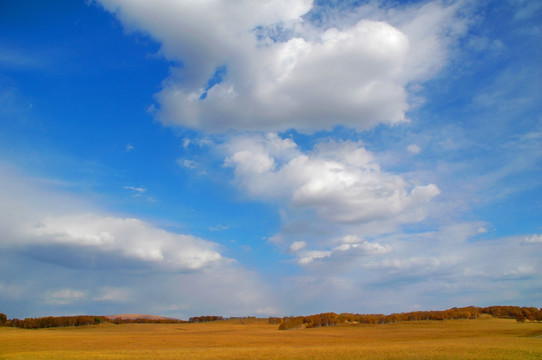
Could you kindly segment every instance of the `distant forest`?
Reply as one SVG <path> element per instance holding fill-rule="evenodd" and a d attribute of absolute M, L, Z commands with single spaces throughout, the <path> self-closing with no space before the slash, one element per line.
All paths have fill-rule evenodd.
<path fill-rule="evenodd" d="M 0 326 L 16 327 L 20 328 L 29 329 L 50 328 L 57 327 L 67 327 L 82 326 L 97 325 L 103 323 L 123 324 L 130 323 L 186 323 L 187 321 L 171 319 L 147 319 L 143 318 L 131 319 L 124 319 L 120 318 L 110 319 L 104 316 L 67 316 L 53 317 L 53 316 L 34 318 L 25 318 L 24 320 L 16 319 L 7 319 L 6 315 L 0 312 Z"/>
<path fill-rule="evenodd" d="M 482 314 L 488 314 L 495 317 L 515 319 L 519 322 L 533 321 L 542 322 L 542 308 L 511 306 L 502 306 L 478 307 L 471 306 L 460 308 L 454 308 L 442 311 L 419 311 L 404 313 L 396 313 L 388 315 L 378 314 L 361 314 L 345 313 L 337 314 L 332 312 L 306 316 L 288 317 L 268 317 L 269 324 L 279 324 L 279 330 L 333 326 L 345 323 L 374 324 L 383 324 L 410 321 L 445 320 L 462 319 L 476 319 Z M 147 319 L 143 318 L 131 319 L 124 319 L 120 318 L 110 319 L 104 316 L 74 316 L 48 317 L 17 319 L 8 319 L 4 313 L 0 313 L 0 326 L 16 327 L 27 329 L 33 329 L 59 327 L 67 327 L 97 325 L 103 323 L 123 324 L 130 323 L 193 323 L 226 320 L 221 316 L 204 316 L 192 317 L 187 321 L 172 319 Z"/>
<path fill-rule="evenodd" d="M 542 308 L 538 309 L 534 307 L 504 306 L 477 307 L 471 306 L 470 307 L 454 308 L 442 311 L 419 311 L 404 313 L 396 313 L 388 315 L 379 314 L 325 313 L 307 316 L 287 317 L 280 318 L 272 317 L 269 318 L 269 323 L 274 324 L 279 324 L 279 330 L 286 330 L 300 328 L 309 328 L 329 326 L 334 326 L 343 323 L 378 324 L 383 324 L 410 321 L 441 320 L 466 319 L 476 319 L 482 314 L 488 314 L 495 317 L 510 318 L 516 319 L 518 322 L 533 321 L 542 321 Z"/>
<path fill-rule="evenodd" d="M 222 316 L 200 316 L 196 317 L 193 317 L 189 318 L 189 323 L 197 323 L 213 321 L 217 321 L 224 320 L 224 317 Z"/>

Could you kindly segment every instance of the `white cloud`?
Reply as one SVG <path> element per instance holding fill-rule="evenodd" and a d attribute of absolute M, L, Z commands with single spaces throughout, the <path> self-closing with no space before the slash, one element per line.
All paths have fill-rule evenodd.
<path fill-rule="evenodd" d="M 156 264 L 162 267 L 175 270 L 196 270 L 221 260 L 221 256 L 216 249 L 216 244 L 188 235 L 170 233 L 164 230 L 158 229 L 149 224 L 135 218 L 121 218 L 92 214 L 75 214 L 71 215 L 59 215 L 52 217 L 44 217 L 26 225 L 21 231 L 19 241 L 29 244 L 43 244 L 70 245 L 93 249 L 118 256 Z"/>
<path fill-rule="evenodd" d="M 479 227 L 477 230 L 478 234 L 483 234 L 488 232 L 488 229 L 485 227 Z"/>
<path fill-rule="evenodd" d="M 500 238 L 480 241 L 475 238 L 480 235 L 481 223 L 462 223 L 443 227 L 434 232 L 427 232 L 397 235 L 381 239 L 393 246 L 393 251 L 380 257 L 376 257 L 364 265 L 368 270 L 380 272 L 391 279 L 399 275 L 421 282 L 430 277 L 438 278 L 449 285 L 455 284 L 459 286 L 481 281 L 492 281 L 496 284 L 512 277 L 529 276 L 535 275 L 540 268 L 535 254 L 526 246 L 521 246 L 525 241 L 519 237 Z M 489 288 L 497 289 L 495 284 Z"/>
<path fill-rule="evenodd" d="M 412 144 L 407 147 L 407 151 L 412 154 L 419 154 L 421 152 L 421 148 L 417 145 L 416 144 Z"/>
<path fill-rule="evenodd" d="M 361 224 L 376 221 L 392 220 L 398 223 L 418 222 L 425 217 L 424 205 L 441 192 L 435 184 L 413 186 L 400 176 L 382 171 L 372 155 L 359 143 L 348 142 L 338 143 L 332 141 L 318 143 L 311 152 L 302 152 L 291 139 L 282 139 L 275 134 L 268 134 L 264 136 L 245 136 L 234 138 L 224 146 L 229 155 L 225 160 L 226 165 L 234 167 L 236 179 L 241 187 L 253 197 L 283 202 L 291 208 L 314 210 L 321 219 L 334 223 L 344 223 Z"/>
<path fill-rule="evenodd" d="M 534 266 L 524 265 L 519 265 L 511 268 L 505 269 L 505 271 L 501 274 L 506 278 L 518 278 L 535 275 L 536 273 Z"/>
<path fill-rule="evenodd" d="M 307 265 L 319 260 L 326 260 L 326 262 L 333 262 L 346 263 L 354 261 L 359 261 L 361 257 L 369 256 L 382 255 L 392 251 L 392 247 L 386 244 L 381 244 L 374 242 L 370 242 L 353 235 L 348 235 L 338 240 L 338 245 L 329 250 L 313 250 L 300 253 L 298 257 L 298 263 L 301 265 Z"/>
<path fill-rule="evenodd" d="M 112 287 L 104 287 L 99 290 L 99 295 L 94 298 L 95 301 L 119 302 L 124 302 L 130 298 L 131 293 L 128 289 L 124 288 Z"/>
<path fill-rule="evenodd" d="M 315 260 L 327 258 L 331 256 L 333 252 L 329 251 L 325 251 L 311 250 L 313 251 L 308 251 L 306 252 L 299 258 L 298 263 L 302 265 L 305 265 L 310 263 L 314 261 Z"/>
<path fill-rule="evenodd" d="M 79 290 L 69 289 L 64 289 L 56 291 L 48 291 L 45 295 L 45 302 L 49 304 L 58 305 L 65 305 L 84 300 L 86 296 L 85 292 Z"/>
<path fill-rule="evenodd" d="M 290 246 L 288 250 L 293 253 L 299 252 L 301 250 L 305 249 L 307 245 L 306 242 L 302 241 L 294 241 Z"/>
<path fill-rule="evenodd" d="M 437 258 L 433 257 L 429 258 L 419 257 L 413 257 L 404 259 L 398 258 L 387 258 L 377 263 L 369 263 L 367 268 L 380 269 L 384 269 L 392 273 L 398 273 L 408 271 L 433 271 L 439 267 L 441 263 Z"/>
<path fill-rule="evenodd" d="M 135 191 L 136 195 L 140 195 L 145 192 L 146 192 L 146 189 L 141 187 L 127 186 L 122 187 L 127 190 Z"/>
<path fill-rule="evenodd" d="M 192 271 L 224 261 L 231 261 L 220 256 L 217 244 L 191 235 L 174 233 L 160 229 L 144 221 L 134 218 L 116 216 L 102 213 L 88 204 L 83 203 L 73 197 L 36 183 L 22 176 L 12 169 L 0 167 L 0 194 L 3 201 L 0 207 L 0 224 L 3 230 L 0 236 L 0 246 L 6 249 L 22 248 L 31 249 L 38 247 L 37 256 L 48 247 L 56 247 L 54 252 L 63 253 L 58 249 L 65 249 L 74 255 L 96 258 L 96 267 L 100 264 L 99 260 L 104 256 L 127 260 L 136 261 L 160 268 L 178 271 Z M 138 189 L 144 192 L 144 189 L 126 187 L 131 190 Z"/>
<path fill-rule="evenodd" d="M 233 259 L 221 256 L 219 244 L 186 234 L 177 234 L 157 227 L 140 219 L 105 214 L 90 204 L 55 187 L 55 182 L 25 177 L 12 168 L 0 166 L 0 246 L 2 257 L 0 264 L 0 285 L 2 301 L 12 304 L 11 312 L 21 312 L 15 301 L 21 297 L 44 313 L 56 312 L 60 304 L 65 310 L 75 313 L 87 312 L 90 307 L 100 314 L 105 308 L 123 310 L 128 306 L 131 310 L 161 314 L 169 309 L 183 307 L 177 312 L 168 312 L 172 316 L 192 316 L 203 313 L 224 313 L 238 315 L 256 314 L 262 309 L 275 308 L 272 293 L 256 273 L 249 271 Z M 7 277 L 17 271 L 18 286 L 10 285 Z"/>
<path fill-rule="evenodd" d="M 24 289 L 20 284 L 15 285 L 13 284 L 8 284 L 1 282 L 0 283 L 0 298 L 5 299 L 15 300 L 19 300 L 23 297 Z"/>
<path fill-rule="evenodd" d="M 530 244 L 542 243 L 542 234 L 535 234 L 525 237 L 524 242 Z"/>
<path fill-rule="evenodd" d="M 180 167 L 184 167 L 189 169 L 193 169 L 197 167 L 197 163 L 195 161 L 187 159 L 177 159 L 177 163 Z"/>
<path fill-rule="evenodd" d="M 230 226 L 226 225 L 219 224 L 215 226 L 209 228 L 210 231 L 221 231 L 228 230 Z"/>
<path fill-rule="evenodd" d="M 196 4 L 192 1 L 153 1 L 99 0 L 105 9 L 116 14 L 128 30 L 148 33 L 162 44 L 161 52 L 167 59 L 181 62 L 182 66 L 173 69 L 156 98 L 160 105 L 156 115 L 161 122 L 214 132 L 231 129 L 280 131 L 291 128 L 310 130 L 331 128 L 339 123 L 357 129 L 367 129 L 379 123 L 395 124 L 407 121 L 405 114 L 409 107 L 408 84 L 428 79 L 441 69 L 447 61 L 447 48 L 465 30 L 464 21 L 457 16 L 459 4 L 445 5 L 435 2 L 388 11 L 381 9 L 376 1 L 370 11 L 359 12 L 356 21 L 336 21 L 335 27 L 316 27 L 303 18 L 313 6 L 311 0 L 250 2 L 206 1 Z M 208 89 L 208 82 L 219 68 L 226 69 L 222 79 Z M 349 11 L 356 15 L 356 8 Z"/>
<path fill-rule="evenodd" d="M 408 311 L 407 305 L 422 302 L 425 308 L 436 307 L 441 308 L 476 304 L 482 306 L 497 303 L 523 303 L 530 298 L 533 284 L 540 283 L 542 270 L 538 252 L 532 249 L 533 244 L 526 245 L 523 237 L 514 237 L 479 240 L 479 228 L 488 225 L 478 222 L 443 226 L 432 231 L 384 234 L 368 241 L 353 235 L 337 238 L 329 247 L 321 249 L 309 249 L 293 254 L 297 262 L 309 275 L 295 283 L 290 290 L 302 295 L 294 300 L 302 310 L 308 313 L 307 306 L 311 306 L 313 313 L 331 308 L 350 309 L 355 310 L 361 308 L 374 312 Z"/>

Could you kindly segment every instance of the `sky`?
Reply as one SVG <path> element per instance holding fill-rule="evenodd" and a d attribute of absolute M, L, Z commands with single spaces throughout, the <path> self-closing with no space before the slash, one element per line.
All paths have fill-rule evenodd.
<path fill-rule="evenodd" d="M 523 0 L 484 1 L 300 0 L 227 1 L 223 0 L 51 0 L 4 0 L 0 4 L 0 311 L 12 318 L 53 315 L 145 313 L 182 318 L 199 315 L 264 316 L 308 315 L 323 312 L 386 313 L 497 305 L 542 306 L 542 2 Z"/>

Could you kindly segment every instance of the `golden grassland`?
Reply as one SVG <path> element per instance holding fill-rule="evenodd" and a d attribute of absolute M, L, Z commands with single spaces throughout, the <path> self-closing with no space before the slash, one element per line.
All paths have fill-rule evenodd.
<path fill-rule="evenodd" d="M 542 359 L 542 323 L 519 323 L 514 320 L 494 318 L 487 316 L 476 320 L 419 321 L 376 325 L 346 324 L 340 326 L 282 331 L 278 330 L 276 325 L 271 325 L 264 319 L 229 320 L 194 324 L 107 324 L 76 328 L 57 328 L 30 330 L 4 327 L 0 329 L 0 359 L 258 359 L 492 359 Z"/>

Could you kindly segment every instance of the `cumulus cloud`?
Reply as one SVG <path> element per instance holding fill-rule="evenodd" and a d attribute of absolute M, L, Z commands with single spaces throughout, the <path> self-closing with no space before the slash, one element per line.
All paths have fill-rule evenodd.
<path fill-rule="evenodd" d="M 0 271 L 0 289 L 5 290 L 1 298 L 11 303 L 13 312 L 22 311 L 15 301 L 21 297 L 28 303 L 39 302 L 43 312 L 54 312 L 59 306 L 66 311 L 77 313 L 88 311 L 89 306 L 100 311 L 106 308 L 110 311 L 122 311 L 129 307 L 135 311 L 165 313 L 176 316 L 229 312 L 238 315 L 254 314 L 274 307 L 273 300 L 264 282 L 233 259 L 224 257 L 218 244 L 189 234 L 179 234 L 159 228 L 138 218 L 108 214 L 56 186 L 50 186 L 54 182 L 28 178 L 12 168 L 0 165 L 0 246 L 2 256 L 0 267 L 11 271 Z M 18 272 L 18 286 L 10 285 L 2 274 L 11 274 Z"/>
<path fill-rule="evenodd" d="M 253 197 L 283 202 L 292 208 L 315 210 L 318 217 L 331 223 L 360 224 L 393 219 L 398 223 L 405 223 L 419 221 L 425 217 L 424 206 L 441 192 L 435 184 L 417 185 L 410 184 L 401 176 L 382 171 L 371 153 L 364 148 L 362 144 L 351 142 L 320 142 L 309 152 L 302 152 L 291 138 L 282 139 L 272 132 L 264 136 L 255 135 L 233 138 L 225 147 L 228 154 L 225 164 L 234 168 L 236 179 L 241 187 Z"/>
<path fill-rule="evenodd" d="M 218 262 L 231 260 L 222 257 L 217 244 L 191 235 L 173 233 L 156 227 L 139 219 L 128 217 L 120 217 L 99 212 L 87 204 L 79 204 L 71 197 L 54 191 L 42 189 L 39 184 L 33 183 L 13 170 L 2 167 L 0 171 L 0 194 L 3 200 L 0 210 L 0 224 L 3 230 L 0 240 L 0 247 L 24 249 L 38 257 L 50 256 L 50 259 L 70 254 L 79 258 L 86 256 L 92 261 L 91 266 L 98 266 L 103 258 L 111 261 L 123 259 L 142 263 L 154 267 L 176 271 L 194 271 Z M 136 192 L 144 192 L 141 188 L 125 187 Z"/>
<path fill-rule="evenodd" d="M 328 129 L 340 124 L 357 129 L 366 129 L 380 123 L 395 124 L 407 121 L 406 114 L 409 107 L 408 84 L 429 79 L 446 63 L 448 46 L 464 29 L 464 23 L 457 15 L 459 5 L 436 2 L 402 8 L 397 11 L 386 11 L 377 1 L 363 11 L 350 10 L 350 14 L 357 14 L 355 21 L 350 18 L 316 26 L 307 17 L 314 4 L 310 0 L 250 2 L 212 1 L 154 1 L 98 0 L 103 7 L 116 15 L 128 30 L 145 32 L 160 42 L 162 56 L 181 64 L 173 68 L 161 91 L 156 96 L 159 106 L 157 117 L 162 123 L 216 132 L 231 129 L 243 130 Z"/>
<path fill-rule="evenodd" d="M 99 252 L 111 254 L 122 257 L 156 264 L 167 269 L 180 270 L 196 270 L 220 260 L 222 258 L 215 244 L 189 235 L 175 234 L 156 228 L 149 224 L 135 218 L 121 218 L 92 214 L 77 214 L 73 215 L 59 215 L 40 218 L 21 229 L 18 244 L 24 243 L 35 245 L 42 244 L 77 246 L 77 247 L 95 249 Z"/>

